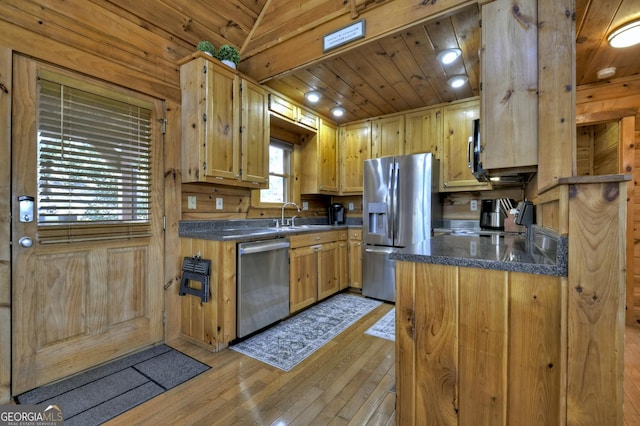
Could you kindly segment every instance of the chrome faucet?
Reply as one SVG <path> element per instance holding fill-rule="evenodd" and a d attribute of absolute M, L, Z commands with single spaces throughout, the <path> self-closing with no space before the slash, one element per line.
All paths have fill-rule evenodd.
<path fill-rule="evenodd" d="M 286 206 L 294 206 L 296 207 L 298 212 L 302 211 L 301 210 L 299 206 L 294 202 L 285 202 L 282 207 L 281 224 L 281 226 L 285 226 L 284 211 Z M 291 224 L 293 225 L 293 220 L 291 220 Z"/>

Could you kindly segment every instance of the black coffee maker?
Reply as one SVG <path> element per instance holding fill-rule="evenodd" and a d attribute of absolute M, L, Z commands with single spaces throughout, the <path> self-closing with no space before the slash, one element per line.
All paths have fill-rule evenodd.
<path fill-rule="evenodd" d="M 329 208 L 329 223 L 332 225 L 341 225 L 345 223 L 345 210 L 343 205 L 338 203 L 333 203 Z"/>

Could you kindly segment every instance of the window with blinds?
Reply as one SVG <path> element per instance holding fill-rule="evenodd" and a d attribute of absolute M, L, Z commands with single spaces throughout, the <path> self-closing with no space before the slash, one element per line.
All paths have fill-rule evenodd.
<path fill-rule="evenodd" d="M 151 152 L 151 108 L 142 102 L 131 102 L 130 97 L 108 92 L 102 88 L 92 92 L 86 83 L 74 85 L 72 80 L 41 75 L 39 79 L 38 116 L 38 190 L 37 205 L 38 231 L 40 242 L 90 241 L 104 239 L 150 236 Z"/>

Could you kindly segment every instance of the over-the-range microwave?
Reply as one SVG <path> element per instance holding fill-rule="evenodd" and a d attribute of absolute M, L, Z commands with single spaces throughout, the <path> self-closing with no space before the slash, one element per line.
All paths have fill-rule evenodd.
<path fill-rule="evenodd" d="M 471 170 L 474 177 L 480 182 L 490 182 L 495 186 L 506 185 L 508 186 L 526 184 L 530 181 L 535 172 L 523 171 L 521 170 L 517 171 L 505 169 L 499 171 L 495 170 L 488 170 L 484 168 L 481 159 L 481 152 L 482 148 L 481 144 L 480 119 L 474 119 L 472 125 L 472 136 L 469 137 L 467 154 L 468 166 Z"/>

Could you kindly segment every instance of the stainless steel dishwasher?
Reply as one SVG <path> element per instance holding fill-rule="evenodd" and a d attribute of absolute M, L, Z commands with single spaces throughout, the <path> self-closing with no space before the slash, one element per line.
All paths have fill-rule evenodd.
<path fill-rule="evenodd" d="M 284 318 L 289 315 L 289 262 L 288 258 L 289 240 L 280 238 L 271 240 L 243 243 L 238 243 L 237 258 L 237 336 L 241 338 Z"/>

